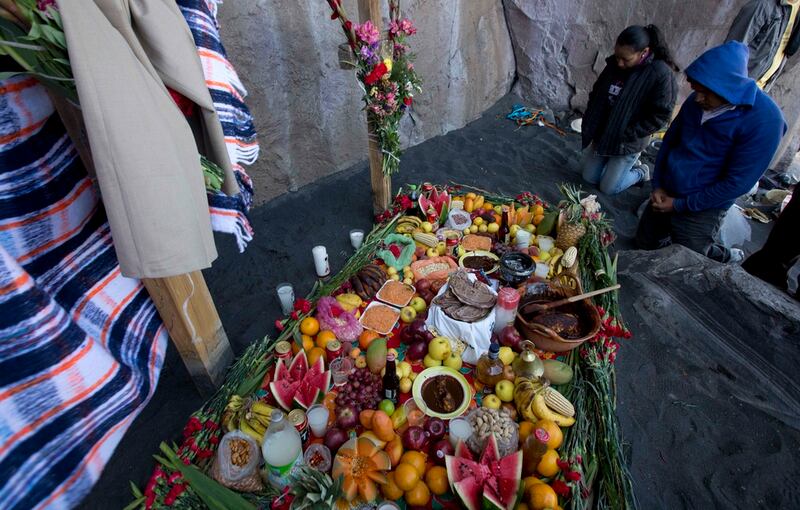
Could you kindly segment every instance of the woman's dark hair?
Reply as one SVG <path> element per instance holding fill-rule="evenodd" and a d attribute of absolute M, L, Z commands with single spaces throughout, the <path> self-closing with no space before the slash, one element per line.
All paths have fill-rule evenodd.
<path fill-rule="evenodd" d="M 634 25 L 628 27 L 620 33 L 616 41 L 617 46 L 627 46 L 631 47 L 636 51 L 641 51 L 648 46 L 651 50 L 655 59 L 662 60 L 676 72 L 681 70 L 674 61 L 670 51 L 666 44 L 663 34 L 657 26 L 651 24 L 646 26 Z"/>

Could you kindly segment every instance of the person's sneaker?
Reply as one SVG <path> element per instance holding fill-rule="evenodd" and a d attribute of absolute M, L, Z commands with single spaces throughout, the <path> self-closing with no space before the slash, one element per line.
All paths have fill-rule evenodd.
<path fill-rule="evenodd" d="M 652 178 L 651 174 L 650 167 L 648 164 L 644 163 L 640 163 L 639 167 L 638 167 L 642 172 L 643 174 L 641 182 L 647 182 L 651 180 Z"/>
<path fill-rule="evenodd" d="M 728 261 L 729 264 L 741 264 L 744 259 L 744 253 L 742 249 L 736 248 L 730 248 L 730 257 Z"/>

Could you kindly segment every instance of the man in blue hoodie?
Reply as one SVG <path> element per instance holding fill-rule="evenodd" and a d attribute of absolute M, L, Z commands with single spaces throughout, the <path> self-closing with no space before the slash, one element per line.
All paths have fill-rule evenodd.
<path fill-rule="evenodd" d="M 653 193 L 638 226 L 637 243 L 642 249 L 656 249 L 675 242 L 724 263 L 731 260 L 731 251 L 715 243 L 714 237 L 726 212 L 736 199 L 751 189 L 768 167 L 786 129 L 784 118 L 779 108 L 768 95 L 759 89 L 755 81 L 748 77 L 748 49 L 743 43 L 733 41 L 708 50 L 686 69 L 686 74 L 694 92 L 687 99 L 666 134 L 656 160 L 652 182 Z"/>

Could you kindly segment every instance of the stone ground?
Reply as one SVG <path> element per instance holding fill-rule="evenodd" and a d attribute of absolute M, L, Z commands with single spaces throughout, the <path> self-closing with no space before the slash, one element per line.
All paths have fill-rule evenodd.
<path fill-rule="evenodd" d="M 787 341 L 800 333 L 800 307 L 738 269 L 714 264 L 681 248 L 652 253 L 621 251 L 622 308 L 636 338 L 622 346 L 618 374 L 620 423 L 631 453 L 631 469 L 642 508 L 726 508 L 752 506 L 798 507 L 798 490 L 787 476 L 797 471 L 796 453 L 800 444 L 800 405 L 797 400 L 797 353 Z M 254 208 L 251 215 L 257 235 L 245 253 L 239 255 L 231 237 L 217 236 L 220 258 L 204 274 L 235 352 L 239 355 L 252 340 L 273 334 L 279 307 L 274 288 L 281 281 L 292 282 L 299 297 L 310 290 L 315 278 L 310 249 L 319 243 L 327 246 L 333 271 L 337 271 L 352 252 L 347 233 L 351 228 L 369 229 L 372 222 L 367 164 L 360 164 Z M 556 201 L 558 183 L 579 180 L 577 172 L 579 137 L 573 133 L 562 137 L 547 128 L 518 128 L 504 116 L 519 99 L 509 94 L 470 125 L 408 149 L 394 185 L 425 180 L 468 184 L 508 194 L 529 190 Z M 188 416 L 203 404 L 174 348 L 170 345 L 155 396 L 131 427 L 82 508 L 98 509 L 121 508 L 130 500 L 129 479 L 143 487 L 153 467 L 152 456 L 160 441 L 177 439 Z M 615 220 L 619 250 L 631 250 L 636 224 L 635 212 L 649 193 L 649 185 L 599 199 Z M 763 243 L 769 228 L 756 225 L 747 252 Z"/>

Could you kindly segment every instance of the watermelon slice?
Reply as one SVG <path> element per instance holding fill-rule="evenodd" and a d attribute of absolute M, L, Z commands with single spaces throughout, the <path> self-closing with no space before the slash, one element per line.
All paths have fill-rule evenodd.
<path fill-rule="evenodd" d="M 313 365 L 309 366 L 307 357 L 304 351 L 299 351 L 287 368 L 281 359 L 276 365 L 275 376 L 269 386 L 270 390 L 276 401 L 284 410 L 290 410 L 294 405 L 306 409 L 315 403 L 321 393 L 327 392 L 330 381 L 330 371 L 325 371 L 324 361 L 320 358 Z"/>
<path fill-rule="evenodd" d="M 521 492 L 522 452 L 518 452 L 499 459 L 499 451 L 495 435 L 490 435 L 480 458 L 480 462 L 475 462 L 465 445 L 459 443 L 456 448 L 456 456 L 446 456 L 446 467 L 450 485 L 468 510 L 494 509 L 499 510 L 513 510 Z"/>

